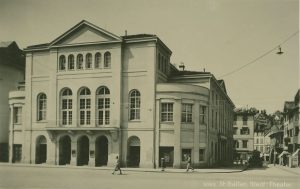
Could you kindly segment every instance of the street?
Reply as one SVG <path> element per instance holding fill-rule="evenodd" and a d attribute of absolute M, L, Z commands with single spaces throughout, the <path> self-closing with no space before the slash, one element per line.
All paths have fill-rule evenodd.
<path fill-rule="evenodd" d="M 198 188 L 294 188 L 299 188 L 300 184 L 299 178 L 299 174 L 289 171 L 281 169 L 278 167 L 273 167 L 262 169 L 247 170 L 243 172 L 229 173 L 202 173 L 192 172 L 186 173 L 182 169 L 183 173 L 160 172 L 151 172 L 129 171 L 124 170 L 124 175 L 112 175 L 110 170 L 89 169 L 75 168 L 64 168 L 34 167 L 6 166 L 0 165 L 0 188 L 11 188 L 34 189 L 41 188 L 46 189 L 55 188 L 59 189 L 74 188 L 80 188 L 84 189 L 97 188 L 105 189 L 124 188 L 136 189 L 159 188 L 165 189 L 172 188 L 183 188 L 187 189 Z"/>

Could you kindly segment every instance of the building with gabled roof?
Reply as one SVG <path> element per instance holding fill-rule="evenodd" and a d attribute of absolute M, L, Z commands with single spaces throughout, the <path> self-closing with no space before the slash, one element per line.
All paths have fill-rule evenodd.
<path fill-rule="evenodd" d="M 13 41 L 9 41 L 5 42 L 0 42 L 0 87 L 1 91 L 0 96 L 0 161 L 4 161 L 4 162 L 8 161 L 8 138 L 9 126 L 10 108 L 8 103 L 8 99 L 9 91 L 17 89 L 18 83 L 24 81 L 25 69 L 25 59 L 23 51 L 19 49 L 18 45 Z"/>
<path fill-rule="evenodd" d="M 12 122 L 11 126 L 12 130 L 18 129 L 19 134 L 11 134 L 10 162 L 17 162 L 16 159 L 24 163 L 44 163 L 60 165 L 73 164 L 71 165 L 110 166 L 114 164 L 116 155 L 120 156 L 122 164 L 129 167 L 159 167 L 161 158 L 165 159 L 166 165 L 170 167 L 184 167 L 189 154 L 195 167 L 207 167 L 232 163 L 232 125 L 234 104 L 226 93 L 225 85 L 221 83 L 209 72 L 180 71 L 169 62 L 172 52 L 156 35 L 148 34 L 127 35 L 119 37 L 84 20 L 49 43 L 29 46 L 25 49 L 26 55 L 26 88 L 24 93 L 18 95 L 16 91 L 11 92 L 9 103 L 13 108 L 18 101 L 23 102 L 24 115 L 19 127 Z"/>

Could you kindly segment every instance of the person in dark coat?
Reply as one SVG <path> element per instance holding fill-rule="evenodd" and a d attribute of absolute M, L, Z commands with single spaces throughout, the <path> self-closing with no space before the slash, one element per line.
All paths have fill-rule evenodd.
<path fill-rule="evenodd" d="M 165 160 L 162 156 L 161 161 L 161 166 L 162 170 L 160 171 L 165 171 L 165 166 L 166 168 L 165 161 Z"/>
<path fill-rule="evenodd" d="M 189 154 L 187 157 L 187 165 L 186 172 L 190 171 L 189 170 L 190 168 L 193 172 L 194 169 L 191 165 L 191 158 Z"/>
<path fill-rule="evenodd" d="M 121 176 L 122 174 L 122 172 L 120 166 L 120 161 L 118 156 L 116 156 L 116 164 L 113 172 L 112 173 L 114 176 L 115 171 L 119 171 Z"/>

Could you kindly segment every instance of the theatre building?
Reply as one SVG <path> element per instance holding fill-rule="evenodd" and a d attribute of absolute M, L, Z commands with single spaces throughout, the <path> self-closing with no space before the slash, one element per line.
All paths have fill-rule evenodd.
<path fill-rule="evenodd" d="M 227 95 L 224 80 L 217 80 L 210 72 L 196 72 L 180 70 L 170 63 L 171 51 L 156 35 L 145 34 L 117 36 L 86 21 L 82 21 L 49 43 L 31 46 L 24 49 L 26 53 L 26 80 L 25 89 L 10 92 L 9 101 L 11 112 L 10 132 L 9 137 L 10 149 L 10 162 L 19 162 L 37 164 L 104 166 L 110 166 L 114 164 L 116 155 L 120 156 L 123 166 L 132 167 L 158 167 L 163 156 L 168 167 L 181 167 L 185 165 L 186 156 L 191 155 L 193 164 L 197 167 L 205 167 L 232 162 L 232 150 L 233 140 L 232 133 L 233 111 L 234 105 Z"/>

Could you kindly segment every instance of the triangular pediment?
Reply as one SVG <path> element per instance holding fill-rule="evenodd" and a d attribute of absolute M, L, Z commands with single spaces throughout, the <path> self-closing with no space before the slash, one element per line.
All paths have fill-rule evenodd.
<path fill-rule="evenodd" d="M 52 42 L 50 46 L 70 45 L 75 44 L 93 43 L 104 42 L 117 41 L 121 41 L 121 38 L 109 32 L 90 23 L 86 21 L 83 21 L 78 24 L 57 38 Z"/>

